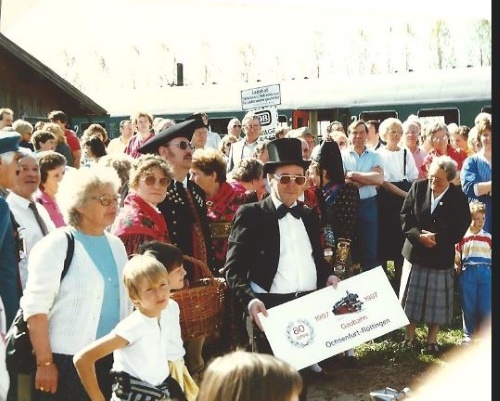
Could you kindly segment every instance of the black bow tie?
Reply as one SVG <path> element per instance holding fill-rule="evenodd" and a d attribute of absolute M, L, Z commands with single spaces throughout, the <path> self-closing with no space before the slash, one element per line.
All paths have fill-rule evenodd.
<path fill-rule="evenodd" d="M 302 215 L 302 208 L 299 204 L 293 207 L 288 207 L 284 204 L 281 204 L 277 209 L 276 213 L 279 219 L 283 218 L 289 211 L 295 218 L 300 219 Z"/>

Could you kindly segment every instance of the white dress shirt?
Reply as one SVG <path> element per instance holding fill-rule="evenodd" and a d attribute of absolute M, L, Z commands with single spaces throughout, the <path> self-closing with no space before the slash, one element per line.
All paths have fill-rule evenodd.
<path fill-rule="evenodd" d="M 206 148 L 212 148 L 218 150 L 221 140 L 222 140 L 219 134 L 215 132 L 208 130 L 207 137 L 207 141 L 205 147 Z"/>
<path fill-rule="evenodd" d="M 280 235 L 280 254 L 277 272 L 271 286 L 270 293 L 278 293 L 285 294 L 306 291 L 311 291 L 317 289 L 317 272 L 313 256 L 311 243 L 302 219 L 295 218 L 291 213 L 287 213 L 284 217 L 278 220 Z M 266 291 L 252 281 L 251 286 L 255 293 L 265 293 Z M 276 209 L 282 204 L 272 192 L 271 196 Z M 292 206 L 296 206 L 296 201 Z"/>
<path fill-rule="evenodd" d="M 20 237 L 24 239 L 24 248 L 20 255 L 21 259 L 19 265 L 21 281 L 23 290 L 24 290 L 26 283 L 28 274 L 27 265 L 27 259 L 34 245 L 41 240 L 44 236 L 32 210 L 29 207 L 30 201 L 22 197 L 11 191 L 6 200 L 19 226 L 18 230 Z M 56 228 L 45 207 L 37 202 L 34 202 L 37 209 L 49 232 L 50 232 Z"/>

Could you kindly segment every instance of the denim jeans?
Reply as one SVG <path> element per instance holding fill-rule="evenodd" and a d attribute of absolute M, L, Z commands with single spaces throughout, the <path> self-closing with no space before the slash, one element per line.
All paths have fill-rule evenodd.
<path fill-rule="evenodd" d="M 380 265 L 377 254 L 378 240 L 378 209 L 376 196 L 373 197 L 362 199 L 359 206 L 356 227 L 356 233 L 357 237 L 354 242 L 352 247 L 353 255 L 353 261 L 361 264 L 362 271 L 370 270 Z"/>
<path fill-rule="evenodd" d="M 460 296 L 463 315 L 463 325 L 464 337 L 470 337 L 474 335 L 478 328 L 478 324 L 490 317 L 492 308 L 491 285 L 492 278 L 491 273 L 491 264 L 481 264 L 479 265 L 465 265 L 465 270 L 462 270 L 459 278 L 460 286 Z"/>

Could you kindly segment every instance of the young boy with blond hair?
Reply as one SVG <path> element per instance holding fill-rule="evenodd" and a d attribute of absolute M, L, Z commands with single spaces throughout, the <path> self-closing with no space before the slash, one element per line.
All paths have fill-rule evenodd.
<path fill-rule="evenodd" d="M 158 399 L 174 401 L 187 401 L 185 396 L 177 381 L 171 377 L 168 361 L 169 347 L 169 334 L 171 322 L 167 312 L 167 307 L 170 301 L 170 290 L 168 282 L 168 271 L 155 257 L 148 255 L 135 255 L 126 263 L 123 273 L 123 281 L 130 299 L 135 306 L 136 310 L 120 322 L 116 326 L 109 334 L 95 341 L 77 353 L 73 360 L 83 385 L 92 401 L 104 401 L 105 399 L 96 379 L 95 368 L 96 361 L 112 353 L 114 358 L 112 373 L 114 377 L 112 400 L 117 401 L 136 399 Z"/>
<path fill-rule="evenodd" d="M 486 211 L 485 203 L 475 201 L 470 203 L 471 224 L 464 237 L 456 246 L 455 269 L 459 275 L 461 305 L 463 318 L 463 334 L 462 345 L 468 344 L 484 325 L 488 324 L 492 308 L 491 289 L 492 235 L 484 230 Z"/>

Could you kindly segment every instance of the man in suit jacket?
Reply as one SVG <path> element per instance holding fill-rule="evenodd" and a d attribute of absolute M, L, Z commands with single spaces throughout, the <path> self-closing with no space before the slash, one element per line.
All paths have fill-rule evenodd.
<path fill-rule="evenodd" d="M 249 314 L 255 325 L 253 339 L 253 345 L 257 352 L 273 354 L 263 331 L 258 316 L 259 311 L 267 316 L 267 309 L 294 299 L 328 285 L 336 285 L 340 279 L 334 276 L 324 260 L 320 244 L 320 226 L 318 214 L 297 200 L 303 192 L 306 181 L 305 172 L 309 162 L 302 159 L 300 139 L 292 138 L 283 138 L 269 142 L 268 147 L 270 161 L 265 164 L 264 171 L 271 186 L 271 195 L 261 201 L 240 206 L 234 218 L 229 240 L 229 247 L 226 258 L 227 281 L 230 287 L 247 308 Z M 302 392 L 301 399 L 305 399 L 306 391 Z"/>
<path fill-rule="evenodd" d="M 228 173 L 232 171 L 234 167 L 238 165 L 241 159 L 253 157 L 253 153 L 259 141 L 258 140 L 260 135 L 261 127 L 259 116 L 252 112 L 248 112 L 244 117 L 242 121 L 243 127 L 243 131 L 245 134 L 244 138 L 232 144 L 228 158 L 227 169 Z"/>

